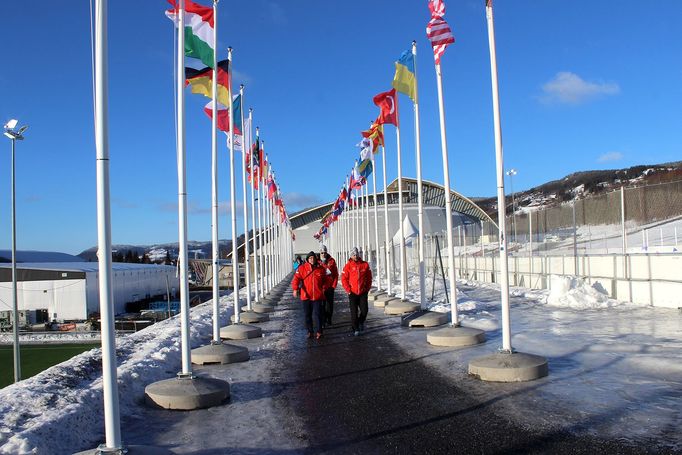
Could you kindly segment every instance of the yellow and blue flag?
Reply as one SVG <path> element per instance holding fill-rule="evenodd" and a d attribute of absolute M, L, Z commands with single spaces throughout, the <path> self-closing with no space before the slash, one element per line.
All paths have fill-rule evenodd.
<path fill-rule="evenodd" d="M 399 59 L 395 63 L 396 71 L 392 85 L 397 91 L 408 95 L 416 104 L 417 98 L 416 79 L 414 61 L 414 56 L 410 50 L 406 50 L 401 55 Z"/>

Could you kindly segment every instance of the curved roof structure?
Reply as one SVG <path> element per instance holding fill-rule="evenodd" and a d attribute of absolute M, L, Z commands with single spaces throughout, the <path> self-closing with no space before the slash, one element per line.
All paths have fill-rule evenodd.
<path fill-rule="evenodd" d="M 453 212 L 461 213 L 476 220 L 489 222 L 497 226 L 494 220 L 472 200 L 451 189 L 451 205 Z M 298 213 L 289 218 L 293 229 L 321 219 L 325 213 L 333 207 L 333 201 Z M 422 180 L 424 204 L 445 207 L 445 194 L 443 186 L 433 182 Z M 417 203 L 417 179 L 403 177 L 403 203 Z M 388 204 L 398 204 L 398 179 L 396 178 L 387 187 Z M 384 191 L 377 193 L 377 204 L 383 205 Z"/>
<path fill-rule="evenodd" d="M 488 222 L 497 227 L 496 223 L 486 212 L 470 199 L 451 189 L 451 206 L 453 211 L 475 220 Z M 301 211 L 290 216 L 290 221 L 292 230 L 320 220 L 332 208 L 334 201 Z M 442 185 L 430 181 L 422 180 L 424 205 L 445 207 L 445 193 Z M 417 179 L 403 177 L 403 203 L 417 203 Z M 387 187 L 388 204 L 398 204 L 398 179 L 396 178 Z M 377 203 L 382 206 L 384 202 L 384 195 L 382 191 L 377 193 Z M 243 242 L 238 245 L 239 257 L 243 257 Z M 227 257 L 232 257 L 230 252 Z"/>

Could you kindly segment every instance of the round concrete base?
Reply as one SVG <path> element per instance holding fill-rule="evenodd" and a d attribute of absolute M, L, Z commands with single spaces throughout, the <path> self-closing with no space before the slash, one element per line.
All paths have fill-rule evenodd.
<path fill-rule="evenodd" d="M 257 338 L 262 336 L 262 329 L 258 327 L 240 323 L 241 324 L 234 324 L 223 327 L 220 330 L 220 337 L 223 339 L 230 339 L 237 340 L 246 339 Z"/>
<path fill-rule="evenodd" d="M 230 397 L 230 386 L 226 381 L 210 378 L 193 377 L 195 378 L 175 378 L 159 381 L 145 386 L 145 394 L 147 403 L 151 405 L 166 409 L 179 410 L 191 410 L 215 406 L 220 404 Z"/>
<path fill-rule="evenodd" d="M 172 455 L 175 453 L 166 449 L 148 446 L 136 445 L 126 445 L 122 448 L 117 449 L 107 448 L 104 443 L 98 448 L 75 453 L 74 455 L 97 455 L 104 454 L 119 455 L 123 454 L 132 455 Z"/>
<path fill-rule="evenodd" d="M 280 302 L 280 297 L 268 296 L 262 297 L 259 303 L 261 304 L 274 306 Z"/>
<path fill-rule="evenodd" d="M 395 301 L 400 301 L 400 298 L 388 295 L 389 294 L 384 294 L 377 296 L 377 297 L 374 301 L 373 305 L 376 307 L 380 308 L 384 308 L 388 303 Z"/>
<path fill-rule="evenodd" d="M 514 353 L 497 353 L 486 356 L 473 359 L 469 362 L 468 374 L 478 376 L 480 380 L 498 382 L 518 382 L 534 380 L 548 375 L 548 364 L 546 358 L 536 355 L 516 352 Z"/>
<path fill-rule="evenodd" d="M 411 312 L 417 311 L 421 308 L 420 304 L 415 303 L 408 301 L 396 300 L 398 301 L 391 301 L 386 304 L 384 308 L 384 313 L 388 315 L 398 315 Z"/>
<path fill-rule="evenodd" d="M 370 291 L 368 294 L 368 299 L 372 301 L 376 300 L 379 296 L 388 294 L 385 292 L 387 291 L 376 290 L 378 291 Z"/>
<path fill-rule="evenodd" d="M 264 322 L 269 320 L 269 315 L 262 313 L 258 313 L 251 311 L 245 311 L 240 313 L 240 323 L 250 324 L 255 323 L 259 323 Z M 230 321 L 234 322 L 234 318 L 232 316 Z"/>
<path fill-rule="evenodd" d="M 418 327 L 434 327 L 442 325 L 448 323 L 449 319 L 449 314 L 445 313 L 436 312 L 430 311 L 426 311 L 421 315 L 409 321 L 408 326 L 417 328 Z"/>
<path fill-rule="evenodd" d="M 259 303 L 252 303 L 252 309 L 251 311 L 258 313 L 268 313 L 273 312 L 275 311 L 275 307 L 271 304 Z M 244 312 L 249 311 L 248 306 L 244 305 L 241 309 L 243 313 Z"/>
<path fill-rule="evenodd" d="M 191 352 L 191 360 L 193 364 L 226 364 L 242 362 L 249 360 L 249 352 L 247 348 L 235 345 L 220 343 L 222 344 L 212 344 L 193 349 Z"/>
<path fill-rule="evenodd" d="M 432 345 L 437 346 L 454 347 L 469 346 L 479 344 L 485 342 L 485 332 L 481 330 L 467 327 L 456 327 L 451 326 L 429 332 L 427 335 L 427 342 Z"/>

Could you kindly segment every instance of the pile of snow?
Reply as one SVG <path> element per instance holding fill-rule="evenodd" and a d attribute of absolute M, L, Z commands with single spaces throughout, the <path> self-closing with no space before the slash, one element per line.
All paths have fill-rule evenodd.
<path fill-rule="evenodd" d="M 547 305 L 558 307 L 567 307 L 579 309 L 595 309 L 612 307 L 620 304 L 620 302 L 610 298 L 601 284 L 598 281 L 591 285 L 585 282 L 582 278 L 567 276 L 551 275 L 551 287 L 546 300 Z"/>
<path fill-rule="evenodd" d="M 50 368 L 35 376 L 4 388 L 0 390 L 0 453 L 14 454 L 25 453 L 55 453 L 55 444 L 62 448 L 97 446 L 101 440 L 101 433 L 104 426 L 103 415 L 101 348 L 95 348 Z M 174 377 L 181 365 L 180 334 L 180 317 L 176 316 L 155 324 L 128 336 L 117 339 L 118 383 L 121 415 L 134 415 L 139 404 L 137 400 L 144 395 L 144 387 L 153 382 Z M 190 343 L 194 348 L 204 341 L 200 334 L 211 333 L 212 321 L 212 305 L 208 302 L 192 308 L 190 315 L 191 338 Z M 231 312 L 226 310 L 220 314 L 221 326 L 226 324 Z M 220 308 L 225 309 L 231 301 L 231 296 L 223 296 Z"/>

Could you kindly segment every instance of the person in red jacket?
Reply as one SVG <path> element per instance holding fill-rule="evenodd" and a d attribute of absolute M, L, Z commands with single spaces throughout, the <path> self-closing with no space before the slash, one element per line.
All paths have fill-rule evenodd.
<path fill-rule="evenodd" d="M 300 265 L 297 269 L 292 281 L 293 297 L 298 297 L 300 291 L 300 297 L 304 305 L 306 327 L 308 332 L 307 337 L 311 338 L 314 332 L 316 339 L 321 338 L 323 329 L 322 307 L 324 300 L 324 292 L 327 286 L 326 269 L 318 264 L 316 253 L 312 251 L 306 256 L 306 262 Z"/>
<path fill-rule="evenodd" d="M 370 267 L 368 263 L 362 260 L 358 248 L 354 247 L 352 251 L 350 259 L 345 266 L 342 273 L 342 284 L 348 295 L 351 315 L 352 329 L 355 336 L 358 336 L 364 328 L 364 323 L 366 319 L 368 311 L 368 293 L 371 287 L 372 279 L 372 275 Z"/>
<path fill-rule="evenodd" d="M 334 302 L 334 293 L 338 283 L 338 268 L 335 259 L 328 254 L 326 245 L 321 245 L 320 250 L 320 260 L 322 264 L 327 270 L 326 274 L 327 282 L 327 287 L 325 291 L 324 322 L 327 326 L 332 326 L 332 321 Z"/>

